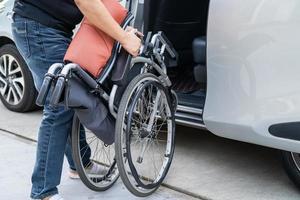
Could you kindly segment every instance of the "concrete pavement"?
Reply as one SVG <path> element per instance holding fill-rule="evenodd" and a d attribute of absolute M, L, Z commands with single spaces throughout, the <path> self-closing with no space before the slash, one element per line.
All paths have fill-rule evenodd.
<path fill-rule="evenodd" d="M 221 200 L 252 200 L 256 199 L 267 200 L 300 200 L 300 194 L 287 177 L 282 168 L 276 150 L 220 138 L 206 132 L 179 126 L 177 130 L 176 149 L 175 158 L 168 176 L 165 182 L 168 186 L 191 194 L 196 197 L 204 199 Z M 24 114 L 19 114 L 8 111 L 0 103 L 0 128 L 30 138 L 35 139 L 38 125 L 41 118 L 41 113 L 37 112 Z M 95 195 L 101 199 L 101 193 L 99 196 L 88 190 L 81 183 L 77 183 L 76 191 L 86 191 L 84 198 Z M 29 170 L 33 160 L 26 159 L 23 164 L 28 165 L 28 175 L 20 177 L 20 181 L 29 181 L 30 174 L 31 170 Z M 68 187 L 72 188 L 73 182 L 69 184 L 68 180 L 63 179 L 63 183 L 60 188 L 64 193 L 68 194 Z M 175 196 L 167 196 L 171 199 L 186 199 L 186 196 L 177 197 L 177 192 Z M 123 190 L 122 182 L 117 184 L 116 191 Z M 34 156 L 34 145 L 28 155 Z M 153 195 L 161 195 L 165 189 L 164 188 Z M 3 166 L 2 156 L 0 153 L 0 166 Z M 12 150 L 17 145 L 12 143 Z M 111 195 L 116 192 L 110 193 L 108 190 L 107 195 Z M 160 196 L 156 198 L 168 198 L 165 196 Z M 2 191 L 2 180 L 1 178 L 0 187 Z M 0 140 L 1 148 L 4 142 Z M 4 180 L 9 182 L 9 176 Z M 7 199 L 2 197 L 0 191 L 0 199 Z"/>
<path fill-rule="evenodd" d="M 34 162 L 35 154 L 35 143 L 30 142 L 10 135 L 0 131 L 0 156 L 1 160 L 0 171 L 0 199 L 5 200 L 20 200 L 29 199 L 30 185 L 30 177 Z M 66 200 L 81 200 L 104 199 L 117 200 L 121 199 L 125 200 L 138 199 L 128 192 L 120 180 L 108 191 L 99 193 L 93 192 L 88 189 L 82 184 L 80 180 L 72 180 L 67 177 L 65 173 L 67 168 L 65 166 L 62 178 L 62 183 L 60 187 L 60 192 Z M 171 199 L 178 200 L 182 199 L 193 200 L 193 198 L 183 194 L 162 187 L 159 191 L 152 196 L 145 199 L 154 200 L 164 200 Z"/>

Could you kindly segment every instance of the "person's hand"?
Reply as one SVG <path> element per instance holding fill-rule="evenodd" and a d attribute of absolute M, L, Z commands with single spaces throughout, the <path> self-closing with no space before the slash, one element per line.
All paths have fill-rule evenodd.
<path fill-rule="evenodd" d="M 132 27 L 128 27 L 125 31 L 125 36 L 123 40 L 124 41 L 120 41 L 124 49 L 133 56 L 135 57 L 138 56 L 140 50 L 141 44 L 141 39 L 138 37 L 143 37 L 143 34 Z"/>
<path fill-rule="evenodd" d="M 128 26 L 125 31 L 130 32 L 130 31 L 134 31 L 136 35 L 140 38 L 144 37 L 143 33 L 142 33 L 133 27 L 129 26 Z"/>

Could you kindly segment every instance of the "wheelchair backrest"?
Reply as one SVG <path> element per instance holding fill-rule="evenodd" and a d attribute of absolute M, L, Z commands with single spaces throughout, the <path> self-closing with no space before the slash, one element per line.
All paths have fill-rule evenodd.
<path fill-rule="evenodd" d="M 116 41 L 112 50 L 111 55 L 104 67 L 103 69 L 97 78 L 97 83 L 98 81 L 101 85 L 111 73 L 112 71 L 115 67 L 115 63 L 118 63 L 117 67 L 118 66 L 120 67 L 125 69 L 125 65 L 126 61 L 125 62 L 125 57 L 129 59 L 130 59 L 131 56 L 126 51 L 122 51 L 120 43 Z M 134 16 L 129 12 L 128 12 L 126 17 L 121 25 L 123 29 L 127 29 L 126 28 L 134 18 Z M 123 63 L 124 60 L 124 65 Z"/>

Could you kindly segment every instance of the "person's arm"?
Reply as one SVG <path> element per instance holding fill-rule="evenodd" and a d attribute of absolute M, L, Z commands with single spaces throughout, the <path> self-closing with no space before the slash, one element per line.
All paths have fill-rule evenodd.
<path fill-rule="evenodd" d="M 137 56 L 141 45 L 141 40 L 134 34 L 136 34 L 136 30 L 135 29 L 131 29 L 127 31 L 123 30 L 120 26 L 113 18 L 102 2 L 103 1 L 97 0 L 75 0 L 75 2 L 78 7 L 84 15 L 88 20 L 91 23 L 95 26 L 109 35 L 113 38 L 121 43 L 124 49 L 125 49 L 131 54 L 134 56 Z"/>

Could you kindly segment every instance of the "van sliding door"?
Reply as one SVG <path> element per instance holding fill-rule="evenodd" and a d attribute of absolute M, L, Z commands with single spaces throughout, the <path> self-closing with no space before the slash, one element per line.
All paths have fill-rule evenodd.
<path fill-rule="evenodd" d="M 241 1 L 233 0 L 211 0 L 208 24 L 208 35 L 207 64 L 208 78 L 207 97 L 204 112 L 204 121 L 208 129 L 216 135 L 233 139 L 300 153 L 300 71 L 299 62 L 300 42 L 299 38 L 300 32 L 300 2 L 296 0 L 281 1 L 277 0 L 268 1 L 264 0 L 245 0 Z"/>

